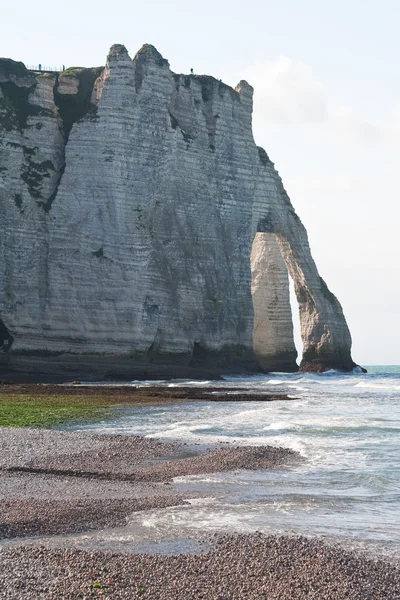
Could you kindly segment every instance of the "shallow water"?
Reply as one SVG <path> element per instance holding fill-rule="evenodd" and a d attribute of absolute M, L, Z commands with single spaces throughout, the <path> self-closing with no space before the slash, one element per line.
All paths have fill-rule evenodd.
<path fill-rule="evenodd" d="M 177 488 L 193 494 L 191 505 L 136 513 L 131 517 L 129 527 L 98 534 L 74 537 L 76 544 L 84 547 L 115 546 L 125 546 L 134 541 L 143 546 L 157 540 L 170 539 L 180 535 L 184 538 L 219 531 L 258 531 L 317 535 L 341 540 L 351 547 L 366 546 L 400 556 L 400 367 L 370 367 L 368 374 L 345 375 L 332 372 L 323 375 L 277 374 L 260 377 L 230 378 L 223 382 L 191 382 L 192 385 L 207 387 L 251 387 L 252 391 L 283 391 L 297 398 L 290 401 L 232 403 L 194 402 L 173 405 L 145 406 L 124 411 L 119 418 L 109 422 L 87 425 L 80 428 L 99 433 L 118 433 L 151 436 L 167 441 L 179 439 L 190 444 L 224 442 L 249 445 L 267 444 L 291 448 L 298 451 L 306 460 L 294 468 L 271 471 L 246 471 L 200 476 L 181 477 L 175 480 Z"/>

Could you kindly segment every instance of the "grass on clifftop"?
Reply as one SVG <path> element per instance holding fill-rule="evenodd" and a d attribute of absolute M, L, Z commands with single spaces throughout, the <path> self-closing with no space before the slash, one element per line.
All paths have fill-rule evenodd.
<path fill-rule="evenodd" d="M 103 419 L 110 415 L 103 397 L 99 403 L 95 398 L 65 396 L 39 396 L 20 394 L 16 395 L 3 393 L 0 397 L 0 427 L 46 427 L 79 421 Z"/>

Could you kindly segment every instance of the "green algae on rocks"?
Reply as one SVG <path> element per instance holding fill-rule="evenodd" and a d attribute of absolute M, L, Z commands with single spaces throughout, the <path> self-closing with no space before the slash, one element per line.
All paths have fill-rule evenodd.
<path fill-rule="evenodd" d="M 17 395 L 9 394 L 0 395 L 0 426 L 5 427 L 48 427 L 70 422 L 104 418 L 110 414 L 103 405 L 99 406 L 91 398 L 64 396 L 65 395 L 53 396 L 48 395 L 38 396 L 26 394 Z"/>

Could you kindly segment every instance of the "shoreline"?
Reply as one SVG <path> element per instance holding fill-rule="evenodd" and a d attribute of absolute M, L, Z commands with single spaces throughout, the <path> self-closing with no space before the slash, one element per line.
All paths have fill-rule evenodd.
<path fill-rule="evenodd" d="M 61 534 L 123 524 L 125 518 L 133 511 L 184 504 L 186 496 L 173 490 L 172 481 L 174 477 L 246 469 L 256 470 L 280 468 L 299 463 L 300 457 L 292 450 L 267 446 L 254 446 L 242 447 L 228 446 L 197 450 L 180 443 L 162 443 L 152 439 L 133 436 L 91 434 L 87 432 L 21 428 L 0 428 L 0 490 L 1 512 L 0 534 L 3 539 L 28 535 Z M 104 502 L 98 512 L 99 501 Z"/>

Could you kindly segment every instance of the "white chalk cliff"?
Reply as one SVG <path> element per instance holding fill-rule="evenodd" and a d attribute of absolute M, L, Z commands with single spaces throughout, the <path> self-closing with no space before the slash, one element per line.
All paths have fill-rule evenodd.
<path fill-rule="evenodd" d="M 294 370 L 296 357 L 288 292 L 287 269 L 294 281 L 300 312 L 304 352 L 302 370 L 353 369 L 350 334 L 339 302 L 320 277 L 310 252 L 306 231 L 295 212 L 274 166 L 263 149 L 256 147 L 252 131 L 252 87 L 242 80 L 235 90 L 210 76 L 176 75 L 155 48 L 145 44 L 132 61 L 123 45 L 112 46 L 105 68 L 68 70 L 58 75 L 28 72 L 21 63 L 0 59 L 0 373 L 46 372 L 104 376 L 120 373 L 130 377 L 140 365 L 167 365 L 179 375 L 179 366 L 212 367 L 219 372 L 263 369 Z"/>

